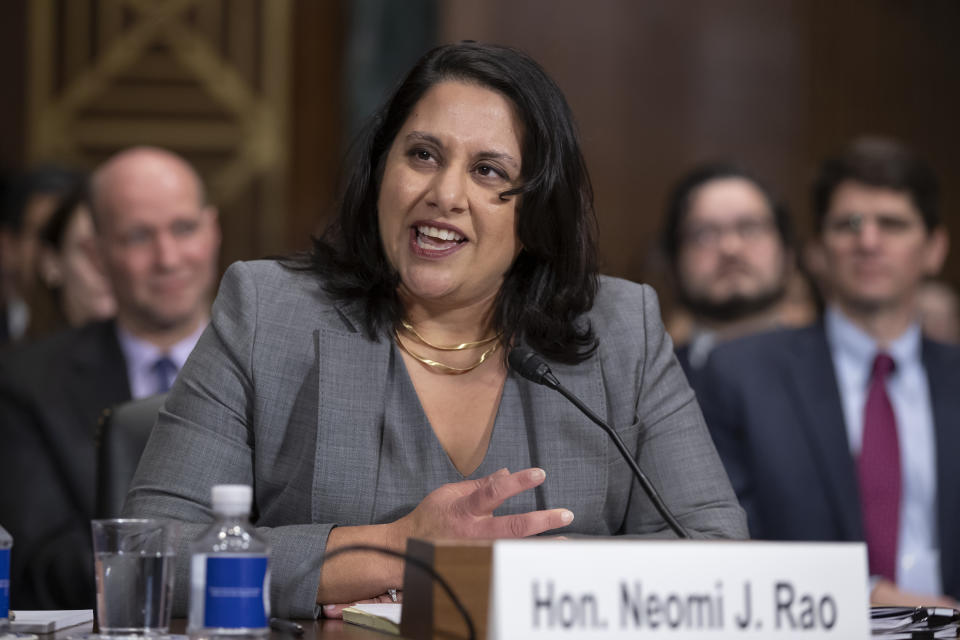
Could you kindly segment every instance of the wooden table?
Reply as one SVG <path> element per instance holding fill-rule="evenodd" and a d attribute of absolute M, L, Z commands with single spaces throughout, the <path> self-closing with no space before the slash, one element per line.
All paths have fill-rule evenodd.
<path fill-rule="evenodd" d="M 300 637 L 271 630 L 269 640 L 340 640 L 344 639 L 361 640 L 388 640 L 398 636 L 392 636 L 337 620 L 296 620 L 304 628 L 304 634 Z M 68 637 L 85 633 L 93 633 L 93 623 L 83 625 L 74 626 L 51 635 L 40 635 L 38 640 L 64 640 Z M 171 624 L 171 634 L 184 634 L 186 629 L 186 619 L 174 619 Z"/>
<path fill-rule="evenodd" d="M 387 640 L 398 637 L 393 636 L 338 620 L 296 620 L 304 628 L 304 633 L 301 637 L 275 631 L 271 631 L 269 640 L 339 640 L 343 639 L 364 640 Z M 171 631 L 175 633 L 185 633 L 186 620 L 180 619 L 172 621 Z"/>

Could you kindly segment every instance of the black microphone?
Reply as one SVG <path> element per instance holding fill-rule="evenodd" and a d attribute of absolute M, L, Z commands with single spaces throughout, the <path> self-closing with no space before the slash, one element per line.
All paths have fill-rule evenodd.
<path fill-rule="evenodd" d="M 523 347 L 515 347 L 510 352 L 508 358 L 511 368 L 525 378 L 539 384 L 555 389 L 561 386 L 558 379 L 554 376 L 548 364 L 533 350 Z"/>
<path fill-rule="evenodd" d="M 618 433 L 595 414 L 578 398 L 561 384 L 542 357 L 529 348 L 519 346 L 513 348 L 509 354 L 508 359 L 511 368 L 525 378 L 537 384 L 546 386 L 559 392 L 592 421 L 603 429 L 610 437 L 634 474 L 640 485 L 664 520 L 679 538 L 687 539 L 691 536 L 676 519 L 626 447 Z"/>

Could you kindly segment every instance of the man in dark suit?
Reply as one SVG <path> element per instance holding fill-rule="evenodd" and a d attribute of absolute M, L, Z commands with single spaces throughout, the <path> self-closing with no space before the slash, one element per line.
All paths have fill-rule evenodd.
<path fill-rule="evenodd" d="M 809 328 L 751 336 L 715 349 L 697 391 L 704 413 L 737 494 L 748 514 L 751 533 L 757 538 L 787 540 L 867 540 L 873 602 L 885 604 L 955 604 L 960 594 L 960 467 L 955 459 L 960 447 L 960 349 L 923 339 L 917 318 L 917 293 L 924 277 L 938 272 L 946 256 L 948 240 L 937 213 L 937 182 L 929 167 L 900 144 L 886 139 L 866 138 L 853 142 L 842 154 L 825 162 L 815 187 L 814 202 L 829 302 L 823 322 Z"/>
<path fill-rule="evenodd" d="M 662 235 L 662 249 L 669 263 L 679 302 L 692 315 L 693 327 L 688 341 L 677 349 L 677 356 L 689 379 L 694 382 L 712 348 L 720 342 L 779 325 L 779 305 L 793 270 L 792 230 L 786 209 L 761 182 L 744 170 L 728 164 L 706 164 L 693 169 L 676 184 L 669 199 Z"/>
<path fill-rule="evenodd" d="M 94 591 L 89 520 L 93 517 L 95 472 L 94 432 L 99 414 L 108 406 L 167 390 L 207 323 L 220 238 L 216 210 L 207 204 L 198 174 L 180 157 L 156 148 L 135 148 L 117 154 L 96 171 L 90 182 L 89 202 L 97 231 L 96 258 L 113 285 L 118 310 L 115 320 L 90 324 L 11 351 L 0 356 L 0 443 L 0 520 L 14 538 L 11 572 L 11 605 L 21 609 L 91 608 Z"/>

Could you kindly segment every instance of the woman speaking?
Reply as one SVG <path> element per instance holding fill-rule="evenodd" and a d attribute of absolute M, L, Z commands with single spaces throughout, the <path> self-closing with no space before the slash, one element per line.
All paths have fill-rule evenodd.
<path fill-rule="evenodd" d="M 177 380 L 147 446 L 126 504 L 127 514 L 184 520 L 184 541 L 191 539 L 213 518 L 208 503 L 212 484 L 245 483 L 254 486 L 254 520 L 272 543 L 272 601 L 276 616 L 312 617 L 317 603 L 336 616 L 342 604 L 377 597 L 402 585 L 402 563 L 369 554 L 342 554 L 321 567 L 324 553 L 353 544 L 372 544 L 403 551 L 408 537 L 477 538 L 523 537 L 547 532 L 566 535 L 671 535 L 607 436 L 560 396 L 509 371 L 506 354 L 521 343 L 545 356 L 559 379 L 619 432 L 682 525 L 696 537 L 744 537 L 745 521 L 663 328 L 651 288 L 597 275 L 592 192 L 570 111 L 558 87 L 533 60 L 511 48 L 463 42 L 434 49 L 419 61 L 367 128 L 348 173 L 336 220 L 316 242 L 310 258 L 233 264 L 223 279 L 210 324 Z M 178 562 L 177 609 L 183 611 L 187 589 L 187 562 Z"/>

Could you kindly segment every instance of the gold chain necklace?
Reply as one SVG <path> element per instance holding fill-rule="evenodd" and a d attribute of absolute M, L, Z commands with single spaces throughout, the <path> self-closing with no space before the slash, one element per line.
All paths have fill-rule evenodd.
<path fill-rule="evenodd" d="M 497 349 L 499 343 L 496 342 L 481 354 L 479 360 L 473 364 L 463 368 L 455 367 L 427 358 L 415 353 L 403 344 L 398 330 L 395 329 L 395 336 L 398 346 L 409 355 L 418 361 L 446 375 L 461 375 L 469 372 L 480 366 L 487 358 L 491 354 Z M 492 339 L 488 339 L 479 344 L 484 344 Z"/>
<path fill-rule="evenodd" d="M 503 334 L 500 333 L 478 341 L 462 343 L 454 346 L 443 346 L 434 344 L 430 342 L 415 330 L 411 324 L 405 320 L 401 320 L 400 322 L 404 329 L 408 331 L 422 343 L 432 348 L 443 351 L 455 351 L 475 348 L 489 343 L 498 339 Z"/>

